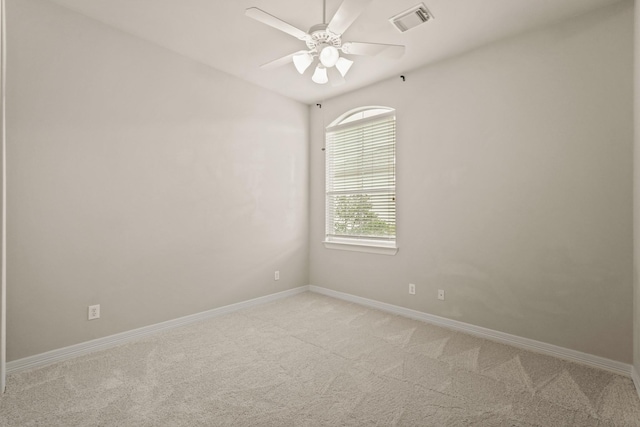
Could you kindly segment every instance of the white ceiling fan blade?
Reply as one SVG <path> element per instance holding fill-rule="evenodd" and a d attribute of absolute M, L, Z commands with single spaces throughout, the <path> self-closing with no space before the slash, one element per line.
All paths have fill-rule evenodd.
<path fill-rule="evenodd" d="M 341 74 L 335 67 L 327 68 L 329 81 L 331 84 L 331 86 L 338 86 L 342 85 L 346 83 L 345 79 Z"/>
<path fill-rule="evenodd" d="M 302 50 L 290 54 L 283 57 L 264 64 L 260 66 L 261 68 L 269 70 L 272 69 L 288 64 L 293 62 L 293 57 L 298 54 L 308 52 L 303 50 Z"/>
<path fill-rule="evenodd" d="M 344 0 L 331 20 L 328 25 L 328 29 L 335 34 L 342 35 L 368 6 L 371 0 Z"/>
<path fill-rule="evenodd" d="M 344 53 L 348 54 L 370 56 L 378 56 L 396 59 L 402 57 L 405 51 L 405 46 L 401 45 L 395 45 L 359 42 L 347 42 L 342 45 L 342 49 Z"/>
<path fill-rule="evenodd" d="M 245 15 L 253 19 L 291 35 L 301 40 L 305 40 L 308 36 L 307 33 L 276 17 L 258 8 L 253 7 L 245 10 Z"/>

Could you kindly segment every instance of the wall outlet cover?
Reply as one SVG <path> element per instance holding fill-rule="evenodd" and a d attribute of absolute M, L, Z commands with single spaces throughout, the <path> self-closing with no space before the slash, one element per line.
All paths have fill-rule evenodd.
<path fill-rule="evenodd" d="M 88 307 L 88 320 L 92 320 L 100 318 L 100 306 L 99 304 L 97 305 L 92 305 Z"/>

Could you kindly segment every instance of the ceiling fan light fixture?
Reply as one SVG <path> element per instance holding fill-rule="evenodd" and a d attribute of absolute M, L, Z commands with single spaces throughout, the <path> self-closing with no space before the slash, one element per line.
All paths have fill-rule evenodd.
<path fill-rule="evenodd" d="M 340 6 L 327 23 L 326 14 L 326 0 L 322 0 L 323 6 L 323 18 L 322 23 L 314 25 L 306 32 L 256 7 L 252 7 L 245 10 L 246 16 L 292 36 L 306 44 L 306 50 L 299 50 L 260 66 L 265 69 L 271 69 L 293 62 L 296 69 L 300 74 L 304 74 L 311 66 L 315 67 L 311 79 L 318 84 L 326 84 L 331 79 L 334 87 L 345 82 L 344 78 L 353 64 L 352 60 L 340 56 L 343 55 L 378 56 L 396 59 L 400 58 L 405 52 L 405 46 L 386 44 L 362 42 L 342 42 L 342 36 L 366 8 L 372 0 L 340 0 Z M 409 11 L 409 23 L 401 22 L 407 25 L 418 19 L 423 21 L 433 18 L 424 14 L 421 9 Z M 401 18 L 406 15 L 396 16 Z"/>
<path fill-rule="evenodd" d="M 322 48 L 319 55 L 321 64 L 328 68 L 335 66 L 340 57 L 338 49 L 336 47 L 329 45 L 327 45 Z"/>
<path fill-rule="evenodd" d="M 293 56 L 293 60 L 295 67 L 300 74 L 303 74 L 306 70 L 313 62 L 313 56 L 308 52 L 303 52 Z"/>
<path fill-rule="evenodd" d="M 335 65 L 338 70 L 343 77 L 345 77 L 347 73 L 350 69 L 354 62 L 344 57 L 340 57 L 337 61 Z"/>
<path fill-rule="evenodd" d="M 312 81 L 318 84 L 326 84 L 328 81 L 327 69 L 321 64 L 318 64 L 312 77 Z"/>

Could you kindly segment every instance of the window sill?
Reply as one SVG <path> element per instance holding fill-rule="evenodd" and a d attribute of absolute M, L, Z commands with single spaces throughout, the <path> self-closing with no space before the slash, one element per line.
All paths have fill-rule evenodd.
<path fill-rule="evenodd" d="M 384 243 L 361 241 L 325 241 L 323 243 L 326 249 L 331 249 L 342 250 L 360 252 L 377 254 L 388 255 L 396 255 L 398 251 L 398 247 L 395 246 L 395 243 L 386 245 Z"/>

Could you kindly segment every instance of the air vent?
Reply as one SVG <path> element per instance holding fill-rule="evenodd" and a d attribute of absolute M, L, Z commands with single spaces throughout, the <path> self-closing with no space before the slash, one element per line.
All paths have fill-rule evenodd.
<path fill-rule="evenodd" d="M 391 18 L 390 21 L 400 32 L 405 32 L 434 18 L 425 5 L 421 3 Z"/>

